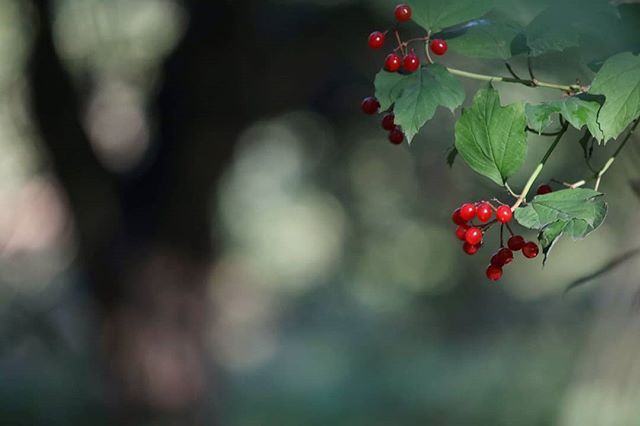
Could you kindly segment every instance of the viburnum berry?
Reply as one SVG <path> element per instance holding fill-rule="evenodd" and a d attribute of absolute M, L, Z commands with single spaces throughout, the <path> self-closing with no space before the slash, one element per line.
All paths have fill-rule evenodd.
<path fill-rule="evenodd" d="M 542 185 L 540 185 L 537 189 L 536 194 L 538 195 L 542 195 L 547 194 L 553 192 L 553 191 L 550 185 L 546 184 Z"/>
<path fill-rule="evenodd" d="M 513 259 L 513 253 L 510 249 L 506 248 L 501 248 L 492 256 L 491 261 L 491 265 L 501 267 L 510 263 Z"/>
<path fill-rule="evenodd" d="M 399 126 L 395 126 L 393 130 L 390 131 L 389 136 L 389 140 L 392 144 L 397 145 L 401 144 L 404 140 L 405 136 Z"/>
<path fill-rule="evenodd" d="M 468 221 L 472 220 L 475 217 L 476 213 L 476 207 L 474 204 L 468 203 L 464 203 L 460 208 L 460 215 L 463 220 Z"/>
<path fill-rule="evenodd" d="M 468 221 L 464 220 L 461 216 L 460 214 L 461 210 L 462 209 L 458 208 L 452 213 L 452 221 L 457 225 L 466 225 Z"/>
<path fill-rule="evenodd" d="M 533 242 L 528 242 L 523 246 L 522 251 L 523 255 L 528 258 L 534 258 L 538 256 L 539 252 L 539 248 L 537 244 Z"/>
<path fill-rule="evenodd" d="M 373 49 L 377 49 L 381 48 L 384 44 L 385 40 L 385 36 L 382 32 L 378 31 L 375 31 L 370 34 L 368 39 L 368 43 L 369 47 Z"/>
<path fill-rule="evenodd" d="M 378 100 L 374 97 L 368 97 L 364 99 L 363 100 L 361 104 L 361 108 L 364 113 L 370 115 L 376 114 L 380 108 L 380 104 Z"/>
<path fill-rule="evenodd" d="M 511 208 L 505 205 L 502 205 L 497 209 L 496 214 L 497 220 L 502 223 L 508 223 L 512 218 L 512 212 Z"/>
<path fill-rule="evenodd" d="M 490 204 L 488 203 L 480 203 L 477 207 L 476 215 L 479 220 L 484 223 L 491 219 L 492 213 L 493 215 L 493 210 Z"/>
<path fill-rule="evenodd" d="M 498 267 L 493 265 L 489 265 L 486 270 L 486 276 L 489 280 L 493 281 L 497 281 L 501 279 L 503 274 L 503 271 L 501 267 Z"/>
<path fill-rule="evenodd" d="M 435 39 L 431 41 L 430 46 L 431 51 L 436 55 L 440 56 L 445 54 L 447 52 L 448 48 L 447 42 L 441 39 Z"/>
<path fill-rule="evenodd" d="M 395 117 L 393 113 L 388 113 L 383 117 L 382 122 L 382 128 L 388 131 L 391 131 L 395 129 Z"/>
<path fill-rule="evenodd" d="M 456 230 L 456 236 L 459 240 L 464 241 L 466 240 L 466 235 L 468 228 L 469 230 L 468 226 L 464 225 L 459 225 Z"/>
<path fill-rule="evenodd" d="M 523 237 L 518 235 L 513 235 L 515 236 L 510 237 L 507 244 L 510 250 L 514 251 L 518 251 L 522 249 L 525 245 L 525 241 Z"/>
<path fill-rule="evenodd" d="M 472 245 L 476 245 L 481 243 L 483 238 L 483 234 L 481 229 L 476 227 L 472 227 L 467 230 L 465 236 L 465 241 Z"/>
<path fill-rule="evenodd" d="M 386 57 L 385 62 L 385 69 L 389 72 L 396 72 L 401 68 L 402 62 L 401 57 L 394 53 L 391 53 Z"/>
<path fill-rule="evenodd" d="M 411 9 L 408 5 L 404 4 L 400 4 L 396 6 L 394 13 L 396 18 L 398 22 L 405 22 L 411 19 L 412 11 Z"/>
<path fill-rule="evenodd" d="M 415 72 L 420 66 L 420 61 L 418 57 L 418 56 L 413 53 L 412 53 L 404 57 L 403 64 L 404 70 L 410 73 Z"/>
<path fill-rule="evenodd" d="M 480 245 L 474 245 L 470 244 L 467 242 L 465 242 L 463 246 L 463 248 L 464 252 L 468 255 L 474 255 L 478 252 L 481 247 Z"/>

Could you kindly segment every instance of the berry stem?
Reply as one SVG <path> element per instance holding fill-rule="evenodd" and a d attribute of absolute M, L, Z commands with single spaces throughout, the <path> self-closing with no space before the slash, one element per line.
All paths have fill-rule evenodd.
<path fill-rule="evenodd" d="M 510 195 L 517 199 L 520 196 L 514 192 L 507 182 L 505 182 L 504 185 L 505 189 L 510 193 Z"/>
<path fill-rule="evenodd" d="M 627 134 L 618 147 L 614 153 L 607 161 L 597 174 L 593 177 L 597 180 L 593 189 L 597 192 L 601 182 L 602 177 L 609 169 L 614 162 L 621 151 L 634 133 L 640 122 L 640 118 L 636 119 L 634 123 Z"/>
<path fill-rule="evenodd" d="M 446 69 L 451 73 L 458 76 L 483 81 L 497 81 L 501 82 L 522 84 L 529 87 L 542 87 L 562 90 L 563 92 L 576 93 L 583 91 L 580 85 L 564 85 L 539 81 L 537 80 L 529 80 L 517 78 L 513 78 L 480 74 L 461 70 L 449 67 Z"/>
<path fill-rule="evenodd" d="M 545 164 L 552 153 L 566 132 L 568 128 L 567 123 L 564 123 L 561 133 L 557 135 L 555 139 L 547 151 L 538 165 L 529 178 L 522 192 L 518 198 L 516 202 L 512 207 L 512 211 L 514 211 L 525 201 L 528 194 L 535 181 L 540 174 Z"/>
<path fill-rule="evenodd" d="M 399 33 L 397 29 L 394 29 L 394 33 L 397 41 L 398 42 L 398 46 L 404 58 L 405 55 L 405 52 L 402 40 L 401 39 Z"/>
<path fill-rule="evenodd" d="M 429 49 L 430 39 L 431 35 L 431 31 L 430 30 L 427 34 L 425 41 L 425 54 L 427 61 L 429 64 L 433 64 L 434 62 L 432 58 L 431 57 Z"/>
<path fill-rule="evenodd" d="M 515 235 L 512 229 L 508 223 L 505 223 L 506 226 L 511 236 L 514 236 Z"/>

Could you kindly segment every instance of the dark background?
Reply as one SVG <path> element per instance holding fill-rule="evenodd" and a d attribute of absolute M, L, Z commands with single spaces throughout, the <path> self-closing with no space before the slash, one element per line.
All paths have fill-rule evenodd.
<path fill-rule="evenodd" d="M 453 140 L 454 115 L 441 109 L 411 146 L 390 146 L 377 120 L 359 113 L 360 98 L 372 94 L 372 80 L 385 54 L 367 49 L 367 34 L 390 26 L 394 2 L 343 0 L 172 1 L 168 0 L 0 0 L 0 385 L 0 425 L 297 425 L 632 425 L 639 419 L 638 310 L 634 304 L 638 267 L 632 262 L 563 296 L 566 286 L 639 244 L 637 202 L 627 182 L 637 176 L 638 151 L 633 144 L 602 183 L 611 207 L 607 224 L 583 242 L 561 241 L 544 271 L 540 261 L 515 260 L 499 285 L 488 285 L 483 276 L 490 251 L 471 259 L 461 253 L 449 214 L 461 202 L 505 195 L 459 162 L 450 170 L 444 160 Z M 571 52 L 547 56 L 536 63 L 539 78 L 558 82 L 589 81 L 594 74 Z M 579 148 L 568 139 L 550 162 L 542 179 L 580 180 L 585 173 Z M 470 71 L 505 73 L 503 62 L 466 59 L 450 53 L 442 61 Z M 501 85 L 502 101 L 554 99 L 556 92 Z M 504 1 L 513 16 L 527 23 L 544 5 Z M 546 140 L 531 136 L 529 158 L 532 166 L 545 150 Z M 465 80 L 468 99 L 481 83 Z M 513 67 L 525 72 L 523 60 L 516 59 Z M 514 179 L 520 186 L 528 171 Z"/>

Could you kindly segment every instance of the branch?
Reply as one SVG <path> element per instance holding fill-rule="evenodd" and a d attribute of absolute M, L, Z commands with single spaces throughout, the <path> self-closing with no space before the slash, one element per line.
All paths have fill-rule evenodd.
<path fill-rule="evenodd" d="M 563 85 L 554 83 L 550 83 L 536 80 L 530 80 L 481 74 L 465 71 L 453 68 L 447 67 L 447 70 L 451 73 L 458 76 L 483 81 L 495 81 L 509 83 L 515 83 L 524 85 L 528 87 L 541 87 L 555 89 L 570 93 L 579 93 L 582 89 L 580 86 L 575 84 L 571 85 Z"/>
<path fill-rule="evenodd" d="M 528 180 L 522 192 L 518 198 L 516 202 L 512 207 L 512 210 L 516 210 L 526 199 L 528 193 L 535 182 L 535 181 L 542 171 L 542 170 L 548 159 L 566 132 L 568 128 L 567 124 L 565 123 L 562 130 L 548 149 L 544 156 Z"/>
<path fill-rule="evenodd" d="M 608 160 L 599 172 L 595 175 L 596 183 L 593 189 L 597 192 L 603 176 L 609 169 L 614 162 L 621 151 L 625 146 L 630 139 L 633 134 L 640 123 L 640 118 L 637 118 L 631 128 L 614 153 Z"/>

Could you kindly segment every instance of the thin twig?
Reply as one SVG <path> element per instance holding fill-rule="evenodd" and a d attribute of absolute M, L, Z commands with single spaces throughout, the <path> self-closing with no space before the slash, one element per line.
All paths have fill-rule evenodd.
<path fill-rule="evenodd" d="M 539 132 L 534 129 L 527 126 L 526 129 L 528 131 L 535 134 L 542 136 L 556 136 L 562 133 L 562 129 L 559 130 L 555 132 Z"/>
<path fill-rule="evenodd" d="M 568 127 L 565 122 L 563 126 L 562 132 L 559 134 L 551 145 L 534 171 L 529 178 L 521 194 L 518 198 L 516 202 L 512 207 L 512 210 L 516 210 L 520 205 L 526 201 L 526 197 L 528 194 L 535 181 L 541 172 L 546 162 L 562 138 Z"/>
<path fill-rule="evenodd" d="M 635 131 L 637 127 L 640 123 L 640 118 L 638 118 L 631 127 L 629 131 L 616 150 L 612 156 L 608 160 L 602 168 L 595 177 L 596 181 L 594 188 L 595 191 L 597 191 L 600 185 L 603 176 L 608 170 L 615 161 L 617 157 L 621 151 L 625 146 Z"/>
<path fill-rule="evenodd" d="M 505 65 L 510 74 L 516 79 L 521 79 L 515 72 L 512 68 L 510 64 L 507 62 L 505 62 Z"/>
<path fill-rule="evenodd" d="M 527 64 L 529 75 L 532 81 L 537 81 L 533 72 L 532 65 L 531 55 L 527 55 Z"/>

